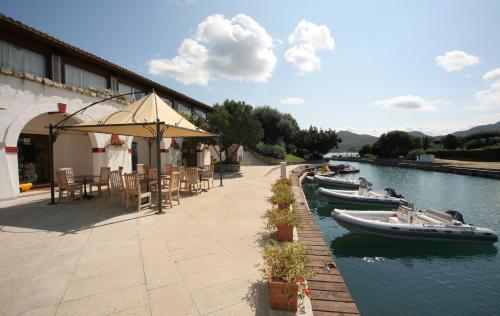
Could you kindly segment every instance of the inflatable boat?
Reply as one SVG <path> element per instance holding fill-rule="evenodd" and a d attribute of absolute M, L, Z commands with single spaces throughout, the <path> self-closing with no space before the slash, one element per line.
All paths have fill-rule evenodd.
<path fill-rule="evenodd" d="M 427 240 L 446 241 L 489 243 L 495 243 L 498 239 L 497 234 L 490 229 L 477 227 L 464 223 L 460 213 L 454 211 L 442 212 L 437 210 L 429 209 L 422 211 L 414 211 L 410 208 L 405 206 L 401 206 L 395 211 L 363 211 L 335 209 L 331 214 L 338 224 L 355 233 L 401 239 Z"/>
<path fill-rule="evenodd" d="M 336 190 L 324 188 L 319 188 L 318 192 L 329 199 L 335 202 L 349 204 L 358 204 L 389 207 L 398 207 L 402 203 L 407 203 L 402 196 L 395 194 L 394 190 L 388 188 L 382 192 L 378 192 L 370 191 L 364 187 L 360 186 L 359 190 L 352 191 L 342 190 Z"/>
<path fill-rule="evenodd" d="M 332 177 L 320 175 L 315 175 L 311 177 L 308 177 L 308 180 L 326 185 L 337 187 L 356 189 L 358 189 L 360 185 L 360 180 L 352 180 L 339 177 Z"/>

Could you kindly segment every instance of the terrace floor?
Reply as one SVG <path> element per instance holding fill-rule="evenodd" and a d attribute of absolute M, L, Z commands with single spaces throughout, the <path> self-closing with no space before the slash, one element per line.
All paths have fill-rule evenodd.
<path fill-rule="evenodd" d="M 0 315 L 177 315 L 266 315 L 270 314 L 266 284 L 262 282 L 257 264 L 261 262 L 261 249 L 264 227 L 262 215 L 268 207 L 267 198 L 270 194 L 270 185 L 279 175 L 278 167 L 260 166 L 242 166 L 242 173 L 229 175 L 221 189 L 215 180 L 215 188 L 198 196 L 186 196 L 181 199 L 181 205 L 166 210 L 166 214 L 156 215 L 150 208 L 137 212 L 124 210 L 120 203 L 111 203 L 104 197 L 88 201 L 66 201 L 60 204 L 48 206 L 48 195 L 35 195 L 0 203 Z"/>

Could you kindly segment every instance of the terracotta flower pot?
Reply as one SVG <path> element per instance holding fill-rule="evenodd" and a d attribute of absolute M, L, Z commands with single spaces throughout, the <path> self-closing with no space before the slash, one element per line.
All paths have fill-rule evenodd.
<path fill-rule="evenodd" d="M 278 209 L 283 210 L 288 210 L 290 209 L 290 205 L 286 203 L 278 203 Z"/>
<path fill-rule="evenodd" d="M 282 242 L 285 241 L 293 241 L 293 227 L 292 225 L 280 224 L 275 226 L 277 226 L 277 237 L 278 241 Z"/>
<path fill-rule="evenodd" d="M 297 307 L 298 285 L 289 285 L 285 282 L 268 281 L 268 284 L 270 303 L 272 309 L 297 311 Z"/>

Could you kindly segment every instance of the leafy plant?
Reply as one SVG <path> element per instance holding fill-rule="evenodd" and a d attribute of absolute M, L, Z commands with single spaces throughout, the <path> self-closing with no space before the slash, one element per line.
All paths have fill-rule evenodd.
<path fill-rule="evenodd" d="M 314 274 L 306 269 L 308 261 L 306 247 L 297 242 L 289 242 L 279 243 L 272 241 L 265 245 L 263 259 L 264 257 L 264 265 L 261 270 L 265 279 L 269 281 L 286 282 L 288 288 L 292 285 L 298 285 L 298 298 L 303 299 L 305 295 L 310 296 L 312 291 L 305 285 L 305 279 L 310 277 Z"/>
<path fill-rule="evenodd" d="M 271 198 L 271 203 L 274 205 L 278 205 L 278 207 L 282 208 L 282 209 L 287 207 L 295 202 L 295 199 L 293 194 L 291 190 L 288 190 L 284 189 L 282 190 L 278 190 Z"/>
<path fill-rule="evenodd" d="M 280 159 L 284 159 L 286 155 L 285 147 L 278 145 L 265 144 L 261 142 L 257 144 L 256 149 L 258 152 L 265 156 L 272 157 Z"/>
<path fill-rule="evenodd" d="M 271 192 L 276 193 L 280 191 L 290 191 L 291 193 L 291 184 L 292 186 L 291 180 L 290 180 L 286 178 L 279 178 L 272 186 Z"/>
<path fill-rule="evenodd" d="M 272 208 L 266 211 L 265 217 L 267 220 L 267 229 L 270 230 L 276 229 L 278 225 L 285 225 L 297 227 L 300 227 L 301 222 L 300 217 L 294 210 L 290 211 L 284 211 L 276 208 Z"/>

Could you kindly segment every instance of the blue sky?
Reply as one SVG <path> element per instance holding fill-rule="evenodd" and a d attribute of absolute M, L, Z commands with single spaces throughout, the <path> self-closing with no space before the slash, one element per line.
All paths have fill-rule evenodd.
<path fill-rule="evenodd" d="M 394 129 L 419 130 L 432 134 L 444 133 L 500 120 L 500 1 L 213 1 L 191 0 L 137 1 L 43 1 L 3 0 L 0 4 L 0 11 L 27 24 L 209 104 L 229 98 L 245 101 L 255 106 L 269 105 L 294 115 L 302 128 L 310 125 L 375 134 Z"/>

